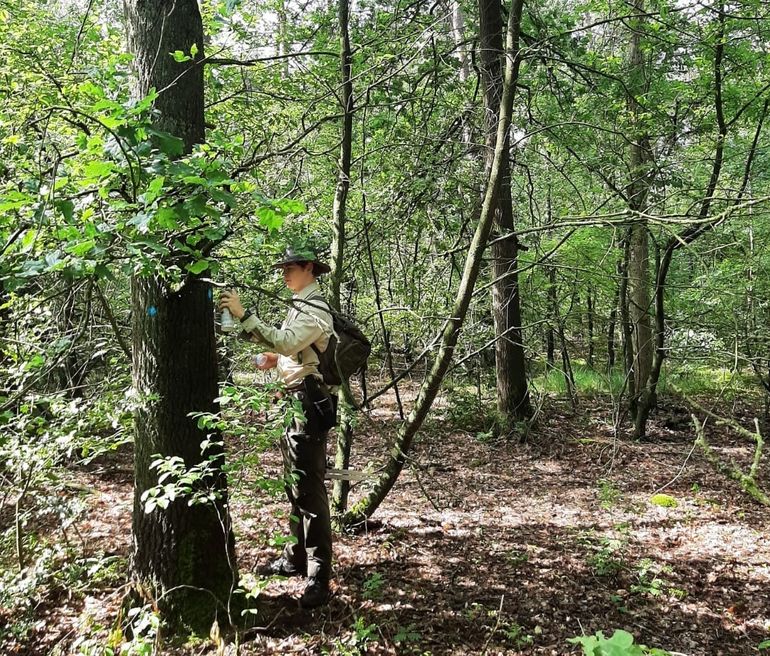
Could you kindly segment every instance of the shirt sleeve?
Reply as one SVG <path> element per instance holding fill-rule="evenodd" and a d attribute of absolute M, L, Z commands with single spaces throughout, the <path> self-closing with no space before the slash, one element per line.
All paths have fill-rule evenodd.
<path fill-rule="evenodd" d="M 322 315 L 328 314 L 315 308 L 302 308 L 297 312 L 297 316 L 284 328 L 277 328 L 267 325 L 257 317 L 253 315 L 247 318 L 241 325 L 244 332 L 251 341 L 262 343 L 281 355 L 292 357 L 320 339 L 323 334 L 328 334 L 332 331 L 328 319 Z"/>

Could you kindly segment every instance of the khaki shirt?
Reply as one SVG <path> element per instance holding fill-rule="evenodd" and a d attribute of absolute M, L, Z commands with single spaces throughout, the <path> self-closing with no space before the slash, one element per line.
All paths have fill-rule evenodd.
<path fill-rule="evenodd" d="M 241 323 L 244 336 L 252 342 L 263 344 L 278 354 L 277 372 L 280 380 L 289 386 L 295 385 L 308 375 L 321 376 L 318 370 L 319 358 L 311 346 L 315 344 L 321 353 L 326 350 L 333 328 L 332 316 L 327 310 L 326 300 L 322 300 L 321 290 L 317 282 L 313 282 L 293 296 L 290 310 L 280 329 L 268 325 L 253 314 Z M 317 298 L 308 300 L 312 296 Z"/>

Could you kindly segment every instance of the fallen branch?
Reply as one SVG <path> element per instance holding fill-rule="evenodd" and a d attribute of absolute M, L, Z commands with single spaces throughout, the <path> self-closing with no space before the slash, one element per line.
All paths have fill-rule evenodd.
<path fill-rule="evenodd" d="M 765 506 L 770 506 L 770 498 L 758 485 L 755 478 L 764 443 L 756 421 L 757 429 L 755 435 L 741 427 L 741 433 L 750 435 L 756 440 L 756 445 L 753 462 L 749 474 L 744 474 L 739 465 L 731 459 L 726 463 L 710 446 L 705 436 L 705 422 L 701 423 L 693 412 L 691 416 L 696 432 L 696 439 L 695 444 L 700 447 L 709 463 L 718 471 L 729 478 L 738 482 L 743 490 L 756 501 Z M 717 423 L 735 428 L 735 422 L 722 418 L 718 418 Z M 717 417 L 709 411 L 705 411 L 709 416 Z"/>

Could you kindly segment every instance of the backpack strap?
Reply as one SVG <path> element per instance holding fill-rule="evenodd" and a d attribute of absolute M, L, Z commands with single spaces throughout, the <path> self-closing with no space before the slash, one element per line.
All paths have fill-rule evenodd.
<path fill-rule="evenodd" d="M 331 315 L 333 320 L 334 316 L 330 305 L 324 297 L 320 295 L 316 295 L 314 296 L 310 296 L 307 300 L 308 302 L 314 300 L 320 300 L 326 305 L 326 309 Z M 314 341 L 310 346 L 320 360 L 322 353 Z M 312 307 L 319 307 L 314 305 L 311 304 Z M 333 329 L 332 325 L 332 334 L 334 334 Z"/>

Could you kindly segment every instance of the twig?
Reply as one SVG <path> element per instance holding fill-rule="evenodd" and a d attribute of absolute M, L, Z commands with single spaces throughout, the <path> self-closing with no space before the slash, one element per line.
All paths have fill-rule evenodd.
<path fill-rule="evenodd" d="M 415 478 L 421 491 L 430 504 L 436 512 L 441 513 L 442 511 L 427 492 L 420 479 L 418 469 L 414 464 L 411 464 L 411 468 L 415 476 Z"/>
<path fill-rule="evenodd" d="M 497 620 L 495 625 L 485 643 L 481 652 L 482 656 L 486 654 L 488 650 L 488 646 L 496 633 L 500 625 L 502 618 L 502 612 L 504 600 L 504 593 L 501 597 L 500 604 L 497 615 Z"/>

